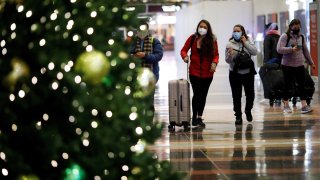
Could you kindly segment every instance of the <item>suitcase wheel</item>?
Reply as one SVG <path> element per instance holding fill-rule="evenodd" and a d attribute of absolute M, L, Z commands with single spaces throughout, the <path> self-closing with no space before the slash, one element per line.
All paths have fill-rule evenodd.
<path fill-rule="evenodd" d="M 184 126 L 184 131 L 186 132 L 190 130 L 190 127 L 188 126 Z"/>
<path fill-rule="evenodd" d="M 168 131 L 170 132 L 174 132 L 175 130 L 175 125 L 171 124 L 169 125 L 168 126 Z"/>
<path fill-rule="evenodd" d="M 185 122 L 183 123 L 184 131 L 189 131 L 190 129 L 190 124 L 187 122 Z"/>

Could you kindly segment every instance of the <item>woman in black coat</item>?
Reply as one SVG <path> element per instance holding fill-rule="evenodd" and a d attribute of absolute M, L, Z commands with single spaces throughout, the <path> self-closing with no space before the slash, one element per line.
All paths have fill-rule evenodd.
<path fill-rule="evenodd" d="M 270 93 L 271 93 L 270 80 L 265 76 L 268 71 L 272 69 L 276 69 L 280 67 L 282 55 L 277 52 L 276 47 L 277 49 L 277 44 L 280 37 L 280 35 L 278 29 L 278 25 L 275 23 L 270 23 L 266 25 L 266 29 L 265 33 L 266 33 L 264 40 L 264 47 L 263 45 L 264 51 L 264 65 L 260 68 L 259 73 L 263 85 L 264 93 L 264 97 L 265 99 L 269 99 L 269 102 L 270 106 L 273 106 L 274 100 L 275 97 L 272 97 Z"/>

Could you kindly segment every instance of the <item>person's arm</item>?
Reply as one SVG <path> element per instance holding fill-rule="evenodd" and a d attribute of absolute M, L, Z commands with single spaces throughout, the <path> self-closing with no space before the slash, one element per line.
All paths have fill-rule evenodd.
<path fill-rule="evenodd" d="M 304 41 L 302 43 L 303 53 L 305 57 L 308 62 L 309 65 L 313 65 L 314 63 L 311 57 L 310 53 L 308 49 L 305 41 L 305 37 L 301 39 Z"/>
<path fill-rule="evenodd" d="M 162 59 L 163 55 L 163 48 L 159 40 L 155 38 L 152 40 L 154 41 L 153 44 L 153 52 L 149 54 L 146 54 L 144 58 L 146 63 L 151 63 L 158 62 Z"/>
<path fill-rule="evenodd" d="M 251 38 L 248 38 L 248 40 L 246 40 L 243 44 L 247 51 L 252 55 L 257 55 L 257 49 L 253 42 L 249 39 Z"/>
<path fill-rule="evenodd" d="M 213 51 L 213 57 L 210 69 L 211 70 L 209 71 L 214 73 L 216 70 L 217 65 L 219 61 L 219 57 L 218 46 L 218 44 L 216 40 L 213 42 L 214 53 Z"/>
<path fill-rule="evenodd" d="M 218 44 L 216 40 L 215 40 L 213 44 L 214 48 L 214 53 L 213 51 L 214 55 L 212 61 L 212 63 L 215 63 L 217 65 L 219 62 L 219 57 Z"/>
<path fill-rule="evenodd" d="M 277 46 L 277 52 L 280 54 L 288 54 L 293 53 L 293 48 L 291 47 L 286 47 L 287 39 L 287 37 L 288 39 L 287 34 L 284 34 L 280 36 Z"/>
<path fill-rule="evenodd" d="M 183 59 L 188 56 L 188 52 L 190 48 L 191 39 L 193 35 L 191 35 L 186 41 L 180 52 L 181 58 Z"/>
<path fill-rule="evenodd" d="M 233 63 L 233 60 L 235 57 L 237 53 L 234 49 L 234 48 L 231 43 L 230 41 L 229 41 L 226 46 L 225 53 L 225 60 L 229 65 L 232 61 Z"/>

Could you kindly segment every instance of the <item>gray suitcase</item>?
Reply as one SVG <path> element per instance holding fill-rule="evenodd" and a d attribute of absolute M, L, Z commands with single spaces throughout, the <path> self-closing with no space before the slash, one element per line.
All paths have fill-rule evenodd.
<path fill-rule="evenodd" d="M 177 80 L 170 80 L 169 83 L 169 94 L 169 120 L 170 124 L 168 127 L 170 132 L 175 130 L 175 126 L 183 126 L 185 130 L 188 130 L 190 125 L 190 86 L 188 81 L 184 79 L 179 79 Z"/>

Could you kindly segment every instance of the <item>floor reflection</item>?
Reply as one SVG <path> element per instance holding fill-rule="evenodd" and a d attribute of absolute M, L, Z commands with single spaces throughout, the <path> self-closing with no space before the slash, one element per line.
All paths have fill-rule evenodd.
<path fill-rule="evenodd" d="M 247 124 L 243 133 L 243 130 L 244 126 L 240 125 L 236 125 L 236 130 L 234 134 L 234 141 L 237 142 L 238 146 L 235 146 L 233 154 L 232 159 L 230 162 L 230 170 L 235 171 L 232 173 L 230 173 L 230 179 L 251 179 L 249 178 L 255 179 L 257 176 L 256 171 L 256 167 L 255 156 L 256 158 L 255 148 L 251 148 L 247 145 L 252 141 L 252 131 L 253 127 L 252 124 Z"/>
<path fill-rule="evenodd" d="M 183 172 L 187 175 L 185 179 L 197 179 L 201 180 L 212 179 L 304 179 L 317 179 L 320 175 L 320 106 L 319 91 L 317 90 L 310 105 L 315 109 L 311 114 L 300 114 L 299 109 L 301 108 L 298 102 L 293 114 L 283 114 L 281 106 L 270 107 L 268 103 L 262 103 L 263 94 L 260 79 L 257 75 L 255 81 L 255 89 L 256 97 L 254 107 L 252 111 L 253 117 L 253 123 L 247 123 L 244 117 L 244 125 L 235 127 L 232 106 L 231 92 L 228 80 L 228 67 L 222 63 L 219 65 L 210 87 L 206 106 L 203 117 L 207 127 L 203 129 L 193 128 L 188 132 L 184 132 L 182 127 L 177 127 L 175 132 L 168 132 L 168 128 L 164 128 L 162 137 L 153 145 L 148 147 L 149 150 L 155 152 L 161 160 L 169 160 L 172 164 L 175 171 Z M 156 110 L 155 119 L 168 125 L 168 80 L 185 77 L 184 70 L 185 67 L 178 63 L 172 52 L 166 52 L 164 57 L 160 64 L 161 68 L 160 77 L 155 97 L 155 106 Z M 166 69 L 170 69 L 174 73 L 166 73 Z"/>

